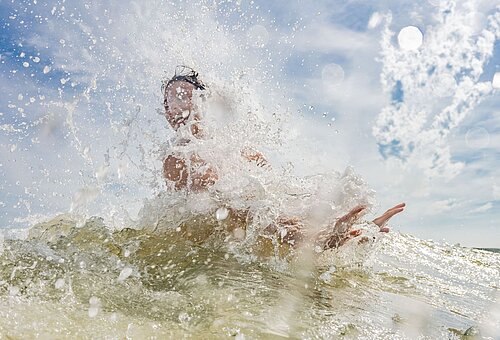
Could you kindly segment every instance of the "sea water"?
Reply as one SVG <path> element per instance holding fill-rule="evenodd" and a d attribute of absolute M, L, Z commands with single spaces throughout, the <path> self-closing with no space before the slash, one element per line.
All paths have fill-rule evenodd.
<path fill-rule="evenodd" d="M 363 253 L 365 245 L 352 243 L 337 251 L 329 251 L 312 260 L 299 251 L 288 263 L 279 263 L 279 259 L 243 257 L 232 245 L 234 241 L 213 233 L 205 243 L 182 237 L 182 231 L 168 230 L 154 232 L 127 228 L 113 232 L 98 218 L 90 219 L 80 228 L 66 216 L 59 216 L 51 221 L 35 226 L 25 239 L 4 239 L 0 275 L 0 333 L 9 338 L 63 338 L 67 337 L 130 338 L 217 338 L 226 337 L 249 338 L 404 338 L 462 338 L 466 332 L 480 332 L 485 337 L 495 338 L 498 334 L 499 307 L 498 300 L 500 257 L 497 253 L 423 241 L 409 235 L 392 233 L 380 240 L 377 247 L 370 246 L 370 260 L 354 261 L 345 255 L 352 251 Z"/>

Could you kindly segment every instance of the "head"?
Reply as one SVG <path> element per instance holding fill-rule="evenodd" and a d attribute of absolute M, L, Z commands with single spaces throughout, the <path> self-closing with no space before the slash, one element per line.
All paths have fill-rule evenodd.
<path fill-rule="evenodd" d="M 198 75 L 194 70 L 184 67 L 181 71 L 176 70 L 176 74 L 174 77 L 164 84 L 162 88 L 164 96 L 165 115 L 169 123 L 175 131 L 182 125 L 185 125 L 192 115 L 195 108 L 193 101 L 193 91 L 198 90 L 205 90 L 205 85 L 198 79 Z"/>

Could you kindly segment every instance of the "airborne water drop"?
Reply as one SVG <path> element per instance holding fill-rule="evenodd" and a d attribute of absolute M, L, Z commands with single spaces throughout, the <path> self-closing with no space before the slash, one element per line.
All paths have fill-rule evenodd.
<path fill-rule="evenodd" d="M 408 26 L 401 29 L 397 37 L 399 45 L 403 50 L 416 50 L 422 45 L 423 39 L 423 35 L 419 28 L 414 26 Z"/>

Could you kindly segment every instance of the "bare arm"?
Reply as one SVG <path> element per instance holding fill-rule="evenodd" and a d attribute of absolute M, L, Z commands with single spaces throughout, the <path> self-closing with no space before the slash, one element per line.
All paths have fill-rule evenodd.
<path fill-rule="evenodd" d="M 163 167 L 164 177 L 169 181 L 173 183 L 176 190 L 180 190 L 186 187 L 188 179 L 188 171 L 185 160 L 181 158 L 171 155 L 170 155 L 164 160 Z"/>
<path fill-rule="evenodd" d="M 191 176 L 191 189 L 195 191 L 202 191 L 215 184 L 218 179 L 218 176 L 214 168 L 204 160 L 195 154 L 191 156 L 191 166 L 190 170 Z"/>

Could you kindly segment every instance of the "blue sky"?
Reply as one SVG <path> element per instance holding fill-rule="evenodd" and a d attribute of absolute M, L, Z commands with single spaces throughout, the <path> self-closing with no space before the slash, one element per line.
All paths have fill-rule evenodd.
<path fill-rule="evenodd" d="M 408 204 L 407 211 L 392 222 L 395 229 L 422 237 L 473 246 L 500 247 L 500 112 L 500 96 L 491 83 L 495 73 L 500 71 L 500 10 L 488 1 L 426 1 L 417 4 L 404 1 L 318 1 L 307 3 L 295 1 L 145 2 L 17 1 L 0 1 L 0 83 L 3 94 L 0 99 L 0 187 L 0 219 L 2 227 L 18 227 L 72 208 L 86 214 L 112 201 L 115 218 L 140 206 L 139 197 L 148 197 L 158 182 L 158 155 L 162 134 L 168 134 L 163 118 L 156 111 L 161 101 L 158 89 L 162 77 L 180 63 L 194 65 L 208 81 L 226 77 L 232 79 L 246 72 L 257 87 L 257 95 L 268 108 L 276 105 L 278 97 L 298 114 L 307 118 L 307 124 L 296 122 L 307 152 L 289 155 L 299 171 L 339 169 L 351 164 L 377 193 L 379 205 L 375 213 L 403 200 Z M 397 37 L 402 27 L 417 26 L 423 34 L 423 43 L 417 50 L 401 50 Z M 340 65 L 344 77 L 327 72 Z M 141 141 L 132 146 L 125 141 Z"/>

